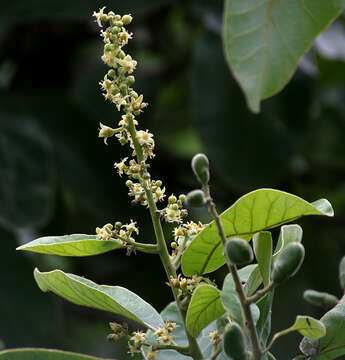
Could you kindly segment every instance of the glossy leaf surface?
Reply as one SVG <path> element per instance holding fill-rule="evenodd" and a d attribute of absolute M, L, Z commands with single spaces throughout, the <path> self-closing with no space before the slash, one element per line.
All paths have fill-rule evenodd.
<path fill-rule="evenodd" d="M 24 250 L 38 253 L 65 256 L 88 256 L 101 254 L 115 249 L 124 248 L 117 239 L 102 240 L 98 239 L 96 235 L 73 234 L 71 235 L 42 237 L 21 246 L 16 249 L 19 250 Z"/>
<path fill-rule="evenodd" d="M 220 216 L 227 239 L 236 236 L 249 239 L 257 232 L 273 228 L 297 219 L 302 216 L 309 215 L 320 215 L 333 216 L 333 210 L 330 204 L 327 200 L 323 199 L 310 203 L 294 195 L 282 191 L 271 189 L 258 189 L 243 196 L 239 199 L 229 208 L 223 212 Z M 195 237 L 186 250 L 182 259 L 182 268 L 183 272 L 186 276 L 190 276 L 194 274 L 202 274 L 214 271 L 225 263 L 222 246 L 218 236 L 216 224 L 213 220 Z"/>
<path fill-rule="evenodd" d="M 31 348 L 26 348 L 24 349 L 14 349 L 2 351 L 0 353 L 0 360 L 101 360 L 103 359 L 75 353 L 56 350 L 47 349 Z"/>
<path fill-rule="evenodd" d="M 212 322 L 225 313 L 225 310 L 222 304 L 220 293 L 218 289 L 213 286 L 209 285 L 200 285 L 194 292 L 189 305 L 187 313 L 186 322 L 187 329 L 195 338 L 199 335 L 202 329 Z"/>
<path fill-rule="evenodd" d="M 339 303 L 331 310 L 324 315 L 320 320 L 326 328 L 326 335 L 318 341 L 313 342 L 307 338 L 303 339 L 300 345 L 300 349 L 306 356 L 313 355 L 313 359 L 318 360 L 326 360 L 337 359 L 345 354 L 345 297 L 343 297 Z"/>
<path fill-rule="evenodd" d="M 292 0 L 288 1 L 262 0 L 226 0 L 225 5 L 223 30 L 225 55 L 234 76 L 245 93 L 249 107 L 255 112 L 259 112 L 261 99 L 269 97 L 281 90 L 288 82 L 296 69 L 299 61 L 312 44 L 317 35 L 325 29 L 343 10 L 345 6 L 345 0 L 326 1 L 322 0 Z"/>
<path fill-rule="evenodd" d="M 35 279 L 41 290 L 45 292 L 50 291 L 78 305 L 86 306 L 110 312 L 124 316 L 137 322 L 145 326 L 153 329 L 162 326 L 163 322 L 162 318 L 153 307 L 138 296 L 125 288 L 117 286 L 113 286 L 99 285 L 87 279 L 73 274 L 65 273 L 59 270 L 55 270 L 50 272 L 40 272 L 35 268 L 34 275 Z"/>

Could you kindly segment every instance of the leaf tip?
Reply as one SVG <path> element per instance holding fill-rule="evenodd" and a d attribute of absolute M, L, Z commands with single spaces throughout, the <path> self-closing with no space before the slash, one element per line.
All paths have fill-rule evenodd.
<path fill-rule="evenodd" d="M 35 267 L 33 274 L 34 274 L 34 278 L 41 291 L 45 292 L 49 291 L 49 289 L 45 284 L 42 278 L 42 274 L 37 267 L 36 269 Z"/>

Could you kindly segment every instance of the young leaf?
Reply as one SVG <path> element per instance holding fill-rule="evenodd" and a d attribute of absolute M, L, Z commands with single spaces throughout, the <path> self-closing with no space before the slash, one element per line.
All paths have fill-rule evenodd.
<path fill-rule="evenodd" d="M 225 310 L 222 304 L 219 290 L 213 286 L 209 285 L 200 285 L 194 292 L 189 305 L 186 318 L 186 323 L 187 329 L 195 338 L 199 335 L 202 329 L 212 322 L 225 313 Z"/>
<path fill-rule="evenodd" d="M 25 348 L 21 349 L 15 349 L 0 351 L 0 360 L 108 360 L 106 359 L 102 359 L 91 356 L 84 355 L 76 353 L 68 352 L 64 351 L 47 349 L 33 348 Z"/>
<path fill-rule="evenodd" d="M 295 220 L 302 216 L 309 215 L 320 215 L 333 216 L 333 210 L 330 204 L 327 200 L 323 199 L 310 203 L 294 195 L 282 191 L 271 189 L 258 189 L 243 196 L 239 199 L 229 208 L 223 212 L 220 216 L 227 239 L 236 236 L 249 239 L 257 232 L 267 230 Z M 214 271 L 225 263 L 222 246 L 218 236 L 216 224 L 213 220 L 194 238 L 186 250 L 182 258 L 182 268 L 183 272 L 186 276 L 190 276 L 194 274 L 204 274 Z"/>
<path fill-rule="evenodd" d="M 282 226 L 275 252 L 273 256 L 273 260 L 275 260 L 282 249 L 286 247 L 289 243 L 294 242 L 301 242 L 302 240 L 303 233 L 302 229 L 299 225 L 295 224 L 287 225 Z M 255 291 L 262 283 L 262 278 L 258 268 L 253 270 L 246 284 L 245 289 L 247 295 L 252 295 Z"/>
<path fill-rule="evenodd" d="M 311 46 L 314 40 L 345 8 L 345 0 L 328 1 L 320 0 L 291 0 L 287 2 L 270 0 L 225 0 L 223 31 L 224 49 L 227 61 L 234 76 L 245 93 L 248 105 L 253 112 L 259 112 L 261 99 L 265 99 L 280 91 L 288 82 L 297 68 L 299 60 Z"/>
<path fill-rule="evenodd" d="M 270 277 L 272 257 L 272 237 L 270 232 L 266 231 L 260 232 L 255 234 L 253 238 L 253 245 L 255 254 L 258 264 L 259 270 L 265 286 L 270 282 Z"/>
<path fill-rule="evenodd" d="M 289 328 L 279 332 L 274 335 L 275 340 L 276 339 L 281 336 L 285 335 L 291 332 L 296 331 L 308 338 L 314 341 L 320 339 L 326 335 L 326 329 L 324 325 L 321 321 L 315 319 L 309 316 L 297 316 L 295 323 Z"/>
<path fill-rule="evenodd" d="M 336 359 L 345 354 L 345 295 L 337 305 L 323 316 L 320 320 L 326 328 L 326 335 L 318 341 L 312 341 L 305 337 L 300 344 L 301 351 L 307 356 L 312 356 L 313 360 L 327 360 Z"/>
<path fill-rule="evenodd" d="M 24 250 L 38 253 L 65 256 L 88 256 L 101 254 L 109 251 L 118 249 L 123 247 L 117 239 L 101 240 L 95 235 L 73 234 L 71 235 L 42 237 L 21 246 L 16 249 L 19 250 Z"/>
<path fill-rule="evenodd" d="M 163 325 L 163 321 L 161 317 L 153 307 L 138 296 L 125 288 L 117 286 L 111 286 L 99 285 L 89 280 L 79 276 L 63 272 L 59 270 L 55 270 L 50 272 L 40 272 L 35 268 L 34 275 L 35 279 L 41 290 L 45 292 L 50 291 L 78 305 L 86 306 L 110 312 L 124 316 L 137 322 L 149 328 L 155 329 Z"/>

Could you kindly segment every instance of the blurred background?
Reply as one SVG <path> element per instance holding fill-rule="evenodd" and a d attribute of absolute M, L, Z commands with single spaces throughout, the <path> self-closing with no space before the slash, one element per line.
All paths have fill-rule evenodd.
<path fill-rule="evenodd" d="M 140 228 L 140 242 L 153 241 L 153 235 L 148 215 L 144 208 L 131 205 L 124 182 L 114 171 L 113 163 L 125 156 L 127 150 L 111 139 L 107 147 L 97 138 L 99 122 L 112 126 L 121 118 L 114 106 L 104 101 L 98 84 L 107 69 L 100 59 L 103 47 L 92 12 L 103 6 L 120 14 L 131 13 L 135 20 L 129 28 L 135 35 L 126 50 L 138 61 L 135 88 L 150 104 L 139 122 L 155 135 L 156 155 L 151 166 L 153 177 L 163 181 L 169 194 L 186 193 L 198 186 L 190 169 L 190 158 L 200 150 L 208 154 L 211 164 L 213 194 L 220 210 L 227 208 L 241 195 L 259 187 L 274 187 L 300 196 L 309 201 L 324 197 L 332 201 L 336 214 L 333 219 L 312 217 L 301 220 L 307 256 L 303 268 L 297 276 L 278 289 L 274 306 L 274 330 L 289 327 L 298 313 L 320 317 L 323 313 L 302 301 L 303 290 L 309 288 L 341 295 L 337 274 L 338 262 L 345 253 L 344 231 L 345 217 L 345 43 L 344 18 L 340 18 L 322 35 L 304 58 L 289 85 L 279 94 L 263 103 L 261 115 L 252 115 L 247 109 L 244 97 L 225 64 L 221 41 L 221 25 L 222 1 L 106 0 L 16 0 L 2 0 L 0 6 L 0 237 L 1 242 L 0 279 L 0 346 L 7 348 L 32 346 L 49 347 L 121 359 L 126 357 L 125 347 L 107 343 L 108 322 L 117 318 L 105 313 L 75 306 L 53 295 L 42 293 L 35 284 L 32 274 L 35 265 L 45 272 L 57 268 L 84 276 L 98 283 L 126 286 L 161 310 L 171 299 L 170 290 L 165 284 L 165 274 L 159 262 L 151 255 L 126 256 L 122 251 L 88 258 L 65 258 L 15 252 L 17 246 L 40 236 L 95 232 L 95 228 L 108 222 L 136 220 Z M 290 359 L 297 353 L 298 335 L 289 335 L 277 342 L 274 351 L 278 359 Z M 221 269 L 210 277 L 221 285 L 225 272 Z M 191 214 L 194 218 L 208 221 L 204 209 Z"/>

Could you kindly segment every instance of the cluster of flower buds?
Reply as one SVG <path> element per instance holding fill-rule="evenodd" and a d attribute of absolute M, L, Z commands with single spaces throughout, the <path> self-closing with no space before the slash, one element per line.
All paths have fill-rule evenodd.
<path fill-rule="evenodd" d="M 130 180 L 126 180 L 126 185 L 129 189 L 128 195 L 135 198 L 132 201 L 132 203 L 139 203 L 142 205 L 147 206 L 148 204 L 146 196 L 144 187 L 138 182 L 139 183 L 132 183 L 134 182 Z M 163 200 L 165 196 L 165 187 L 162 188 L 162 181 L 158 180 L 157 181 L 153 180 L 148 180 L 149 184 L 153 197 L 153 198 L 156 203 Z M 116 163 L 117 168 L 122 167 L 121 163 L 117 164 Z"/>
<path fill-rule="evenodd" d="M 194 238 L 197 235 L 202 231 L 205 225 L 204 225 L 200 222 L 196 223 L 192 221 L 186 223 L 174 228 L 173 233 L 174 237 L 174 241 L 171 243 L 171 247 L 175 250 L 178 251 L 178 250 L 186 248 L 189 244 Z"/>
<path fill-rule="evenodd" d="M 154 334 L 157 338 L 158 343 L 164 344 L 166 345 L 173 344 L 173 342 L 174 336 L 172 335 L 171 334 L 173 330 L 177 327 L 177 324 L 173 322 L 168 321 L 164 324 L 166 325 L 163 327 L 158 328 L 154 333 Z"/>
<path fill-rule="evenodd" d="M 123 336 L 128 334 L 128 325 L 126 324 L 119 324 L 115 322 L 110 322 L 109 325 L 112 331 L 112 333 L 107 336 L 107 339 L 110 341 L 116 341 L 120 339 Z"/>
<path fill-rule="evenodd" d="M 171 223 L 176 222 L 181 223 L 183 222 L 182 218 L 188 215 L 188 214 L 187 210 L 183 208 L 183 202 L 185 198 L 185 195 L 181 194 L 177 200 L 176 196 L 172 195 L 168 198 L 168 204 L 165 208 L 160 211 L 161 215 L 165 220 L 167 222 Z"/>
<path fill-rule="evenodd" d="M 176 279 L 174 276 L 170 276 L 170 282 L 166 284 L 171 287 L 174 288 L 179 289 L 179 295 L 191 295 L 194 291 L 195 289 L 200 283 L 203 279 L 202 277 L 195 275 L 194 275 L 190 278 L 186 278 L 181 276 L 181 274 L 179 274 Z"/>
<path fill-rule="evenodd" d="M 106 14 L 103 8 L 93 14 L 99 26 L 103 27 L 104 22 L 108 26 L 100 32 L 104 42 L 104 51 L 102 57 L 103 62 L 111 68 L 100 83 L 105 99 L 115 104 L 119 111 L 123 110 L 125 114 L 119 124 L 120 127 L 116 129 L 100 124 L 99 137 L 104 138 L 104 141 L 107 145 L 107 139 L 115 135 L 121 144 L 123 145 L 129 142 L 135 156 L 135 152 L 133 142 L 127 128 L 129 116 L 136 126 L 137 122 L 134 117 L 139 115 L 147 105 L 143 100 L 143 95 L 139 95 L 131 86 L 135 83 L 135 78 L 132 74 L 136 67 L 137 63 L 132 57 L 124 52 L 123 48 L 132 37 L 132 33 L 128 33 L 125 26 L 131 23 L 132 19 L 131 15 L 120 16 L 112 12 Z M 147 130 L 139 130 L 136 134 L 143 151 L 145 158 L 154 157 L 153 149 L 154 145 L 153 135 Z"/>
<path fill-rule="evenodd" d="M 139 230 L 136 226 L 136 222 L 132 221 L 128 224 L 121 225 L 123 224 L 121 222 L 117 222 L 113 225 L 109 223 L 105 225 L 101 228 L 97 227 L 96 230 L 97 237 L 102 240 L 108 240 L 112 238 L 120 241 L 122 246 L 126 246 L 129 239 L 132 242 L 136 241 L 131 237 L 133 233 L 139 234 Z"/>

